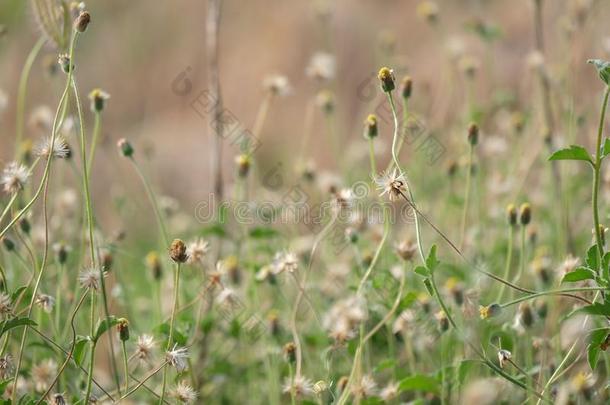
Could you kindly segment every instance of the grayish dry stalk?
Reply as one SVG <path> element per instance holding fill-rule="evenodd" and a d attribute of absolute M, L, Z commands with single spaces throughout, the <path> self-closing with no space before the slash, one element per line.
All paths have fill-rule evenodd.
<path fill-rule="evenodd" d="M 208 6 L 206 24 L 206 44 L 207 66 L 207 75 L 208 89 L 211 99 L 215 101 L 213 105 L 209 122 L 216 124 L 208 126 L 212 131 L 211 136 L 212 144 L 210 160 L 212 179 L 214 186 L 214 191 L 219 199 L 222 199 L 223 193 L 223 180 L 221 160 L 222 160 L 222 143 L 223 135 L 222 114 L 223 103 L 220 88 L 218 61 L 218 34 L 220 22 L 221 8 L 221 0 L 208 0 Z"/>

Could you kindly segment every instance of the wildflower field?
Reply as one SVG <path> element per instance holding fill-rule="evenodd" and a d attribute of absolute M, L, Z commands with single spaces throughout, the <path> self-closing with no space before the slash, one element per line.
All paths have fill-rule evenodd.
<path fill-rule="evenodd" d="M 0 0 L 0 404 L 80 404 L 603 404 L 610 403 L 610 235 L 610 167 L 604 164 L 610 150 L 606 112 L 610 94 L 610 3 L 606 0 L 203 0 L 137 1 Z"/>

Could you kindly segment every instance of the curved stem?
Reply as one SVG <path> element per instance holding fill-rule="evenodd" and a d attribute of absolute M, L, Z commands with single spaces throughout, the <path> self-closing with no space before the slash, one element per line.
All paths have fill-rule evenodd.
<path fill-rule="evenodd" d="M 87 382 L 86 388 L 86 392 L 84 404 L 89 404 L 90 395 L 91 395 L 93 372 L 94 372 L 95 354 L 97 342 L 97 338 L 95 335 L 95 321 L 96 301 L 95 290 L 91 294 L 90 322 L 90 336 L 91 342 L 90 357 L 90 361 Z"/>
<path fill-rule="evenodd" d="M 544 291 L 528 295 L 521 297 L 500 305 L 501 308 L 505 308 L 516 304 L 543 296 L 552 295 L 562 295 L 567 293 L 582 292 L 599 291 L 610 290 L 606 287 L 584 287 L 582 288 L 574 288 L 568 289 L 554 290 Z"/>
<path fill-rule="evenodd" d="M 91 172 L 94 158 L 99 136 L 101 131 L 101 114 L 99 111 L 95 111 L 94 126 L 93 132 L 92 139 L 89 152 L 89 158 L 87 164 L 87 171 L 90 175 Z"/>

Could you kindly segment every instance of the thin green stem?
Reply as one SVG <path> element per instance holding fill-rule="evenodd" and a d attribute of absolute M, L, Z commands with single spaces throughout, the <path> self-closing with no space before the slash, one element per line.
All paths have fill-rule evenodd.
<path fill-rule="evenodd" d="M 94 158 L 99 136 L 101 131 L 101 114 L 99 111 L 95 111 L 94 126 L 92 138 L 88 157 L 89 156 L 87 164 L 87 173 L 91 173 Z"/>
<path fill-rule="evenodd" d="M 508 239 L 507 244 L 508 245 L 504 273 L 502 279 L 508 280 L 510 276 L 510 270 L 512 262 L 513 246 L 513 242 L 514 226 L 509 223 Z M 496 302 L 500 302 L 502 299 L 505 291 L 506 285 L 502 283 Z"/>
<path fill-rule="evenodd" d="M 85 399 L 84 404 L 89 404 L 89 401 L 91 394 L 93 373 L 94 369 L 95 358 L 95 354 L 97 342 L 97 338 L 95 335 L 95 325 L 96 303 L 96 292 L 92 290 L 91 294 L 90 323 L 90 337 L 91 341 L 90 356 L 90 361 L 87 380 L 86 391 Z"/>
<path fill-rule="evenodd" d="M 15 160 L 17 158 L 23 137 L 25 116 L 25 105 L 28 83 L 32 67 L 37 57 L 46 41 L 46 38 L 41 37 L 36 43 L 28 55 L 24 64 L 19 83 L 17 101 L 16 128 L 16 135 L 14 148 L 15 152 Z"/>
<path fill-rule="evenodd" d="M 369 144 L 369 153 L 371 172 L 371 177 L 373 178 L 377 175 L 377 171 L 375 157 L 374 145 L 373 138 L 369 138 L 368 142 Z"/>
<path fill-rule="evenodd" d="M 129 158 L 133 165 L 145 188 L 148 197 L 153 208 L 158 225 L 164 242 L 164 246 L 169 246 L 169 238 L 162 214 L 155 196 L 149 181 L 133 157 Z"/>
<path fill-rule="evenodd" d="M 500 307 L 505 308 L 519 303 L 537 298 L 542 296 L 553 295 L 562 295 L 568 293 L 580 292 L 603 291 L 610 289 L 606 287 L 583 287 L 581 288 L 575 288 L 555 290 L 544 291 L 532 294 L 527 295 L 513 300 L 500 305 Z"/>
<path fill-rule="evenodd" d="M 595 156 L 592 204 L 594 227 L 597 248 L 598 256 L 597 265 L 595 270 L 599 271 L 604 248 L 602 242 L 602 238 L 600 226 L 598 207 L 598 198 L 602 158 L 601 145 L 605 120 L 605 116 L 609 97 L 610 95 L 610 86 L 607 86 L 605 90 L 601 108 L 600 118 L 598 128 L 596 143 Z"/>
<path fill-rule="evenodd" d="M 126 341 L 122 339 L 122 350 L 123 358 L 124 374 L 125 382 L 124 380 L 125 388 L 125 392 L 129 392 L 129 381 L 128 362 L 128 358 L 126 346 Z"/>
<path fill-rule="evenodd" d="M 461 224 L 460 239 L 460 249 L 463 249 L 465 237 L 468 212 L 470 196 L 472 176 L 473 162 L 474 146 L 470 143 L 469 149 L 469 153 L 467 170 L 466 177 L 465 193 Z"/>
<path fill-rule="evenodd" d="M 178 311 L 179 299 L 179 290 L 180 274 L 181 266 L 178 262 L 175 272 L 174 277 L 174 299 L 170 323 L 168 339 L 166 349 L 170 350 L 173 339 L 174 328 L 175 320 L 176 315 Z M 161 395 L 159 404 L 163 404 L 165 396 L 167 384 L 167 368 L 165 368 L 163 372 L 163 378 Z"/>

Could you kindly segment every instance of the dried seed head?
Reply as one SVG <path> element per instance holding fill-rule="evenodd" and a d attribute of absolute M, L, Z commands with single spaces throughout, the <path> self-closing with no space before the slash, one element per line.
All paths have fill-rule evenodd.
<path fill-rule="evenodd" d="M 16 162 L 10 162 L 4 169 L 0 178 L 0 184 L 2 184 L 4 191 L 9 194 L 14 194 L 18 192 L 23 189 L 30 175 L 29 171 L 26 166 L 23 165 Z"/>
<path fill-rule="evenodd" d="M 125 138 L 121 138 L 117 143 L 117 147 L 118 147 L 121 154 L 125 157 L 132 157 L 134 153 L 134 149 L 130 143 Z"/>
<path fill-rule="evenodd" d="M 412 93 L 412 80 L 410 76 L 405 76 L 402 80 L 402 95 L 403 99 L 408 99 L 411 97 Z"/>
<path fill-rule="evenodd" d="M 529 224 L 531 221 L 531 216 L 532 214 L 531 209 L 531 205 L 528 203 L 523 203 L 520 208 L 520 213 L 519 218 L 521 225 L 525 226 Z"/>
<path fill-rule="evenodd" d="M 235 162 L 237 167 L 238 176 L 242 178 L 244 178 L 248 175 L 251 163 L 250 158 L 247 154 L 240 154 L 235 158 Z"/>
<path fill-rule="evenodd" d="M 517 224 L 517 218 L 518 214 L 516 206 L 513 204 L 509 204 L 506 209 L 508 221 L 509 225 L 514 226 Z"/>
<path fill-rule="evenodd" d="M 58 393 L 54 394 L 53 393 L 51 400 L 51 405 L 66 405 L 67 403 L 64 394 Z"/>
<path fill-rule="evenodd" d="M 110 99 L 110 95 L 104 91 L 98 88 L 96 88 L 89 93 L 89 98 L 91 102 L 91 111 L 96 112 L 100 112 L 104 110 L 106 100 Z"/>
<path fill-rule="evenodd" d="M 468 128 L 468 136 L 467 134 L 469 144 L 473 146 L 474 146 L 478 143 L 479 133 L 479 128 L 477 124 L 475 123 L 471 123 Z"/>
<path fill-rule="evenodd" d="M 188 256 L 186 252 L 187 248 L 185 244 L 182 240 L 178 239 L 174 239 L 171 244 L 169 248 L 169 255 L 172 260 L 177 263 L 184 263 L 188 260 Z"/>
<path fill-rule="evenodd" d="M 507 362 L 512 358 L 512 354 L 511 352 L 507 350 L 502 349 L 498 351 L 498 358 L 500 367 L 503 368 L 506 362 Z"/>
<path fill-rule="evenodd" d="M 367 139 L 371 139 L 377 137 L 378 133 L 378 124 L 376 115 L 373 114 L 369 114 L 364 122 L 364 137 Z"/>
<path fill-rule="evenodd" d="M 185 404 L 189 404 L 194 403 L 198 396 L 194 389 L 189 385 L 181 380 L 172 392 L 172 396 L 176 398 L 180 402 Z"/>
<path fill-rule="evenodd" d="M 82 33 L 86 31 L 89 24 L 90 24 L 91 20 L 91 16 L 89 12 L 85 11 L 81 11 L 77 18 L 75 19 L 74 24 L 74 29 L 79 32 Z"/>
<path fill-rule="evenodd" d="M 381 88 L 383 92 L 389 93 L 395 89 L 395 79 L 393 71 L 386 67 L 384 67 L 379 70 L 378 74 L 378 78 L 380 81 Z"/>
<path fill-rule="evenodd" d="M 402 259 L 406 261 L 411 261 L 416 253 L 417 248 L 417 244 L 416 244 L 409 240 L 404 240 L 395 246 L 396 254 Z"/>
<path fill-rule="evenodd" d="M 129 324 L 128 320 L 124 318 L 120 318 L 119 320 L 118 318 L 117 328 L 117 332 L 118 330 L 120 340 L 124 342 L 129 340 L 130 336 L 129 328 Z"/>

